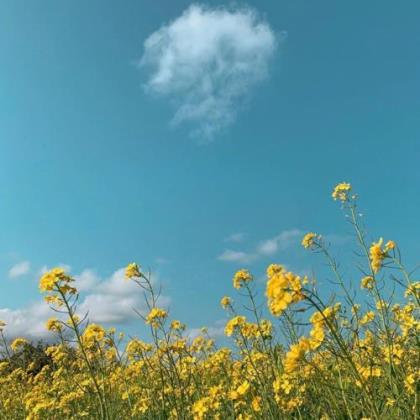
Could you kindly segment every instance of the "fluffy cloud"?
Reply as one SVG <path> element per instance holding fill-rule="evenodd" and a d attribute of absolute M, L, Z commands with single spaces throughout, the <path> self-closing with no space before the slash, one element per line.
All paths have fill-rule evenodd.
<path fill-rule="evenodd" d="M 276 46 L 276 37 L 268 23 L 259 18 L 255 10 L 244 9 L 210 8 L 199 5 L 192 5 L 179 17 L 150 35 L 144 43 L 144 53 L 140 62 L 141 67 L 147 68 L 151 73 L 145 86 L 147 91 L 169 98 L 170 102 L 176 107 L 172 122 L 174 125 L 185 122 L 193 123 L 194 129 L 193 133 L 209 139 L 217 132 L 233 122 L 240 106 L 253 88 L 268 75 L 268 66 Z"/>
<path fill-rule="evenodd" d="M 23 261 L 18 263 L 11 267 L 8 273 L 9 277 L 12 278 L 16 278 L 22 276 L 26 274 L 30 271 L 30 262 L 28 261 Z"/>
<path fill-rule="evenodd" d="M 18 337 L 24 337 L 32 340 L 45 339 L 49 337 L 49 333 L 45 327 L 45 322 L 52 314 L 52 312 L 48 305 L 43 302 L 39 302 L 34 304 L 33 304 L 24 309 L 18 309 L 0 308 L 0 319 L 6 323 L 6 329 L 5 329 L 8 339 L 12 339 Z"/>
<path fill-rule="evenodd" d="M 91 322 L 104 323 L 113 323 L 122 324 L 138 317 L 134 310 L 135 308 L 139 313 L 145 314 L 147 310 L 143 294 L 138 285 L 131 281 L 126 280 L 124 274 L 124 268 L 118 270 L 106 281 L 97 283 L 86 296 L 79 308 L 80 313 L 89 313 L 88 317 Z M 163 307 L 168 307 L 170 301 L 170 297 L 161 295 L 158 304 Z M 158 281 L 155 277 L 154 282 Z"/>
<path fill-rule="evenodd" d="M 108 279 L 101 279 L 93 270 L 87 269 L 75 276 L 77 288 L 82 292 L 77 312 L 81 315 L 88 313 L 88 321 L 96 323 L 125 324 L 138 317 L 134 309 L 144 315 L 147 311 L 147 307 L 144 301 L 143 293 L 135 283 L 124 278 L 124 268 L 115 271 Z M 23 309 L 0 308 L 0 319 L 7 323 L 6 332 L 9 340 L 21 335 L 34 340 L 41 339 L 47 339 L 51 336 L 45 328 L 45 323 L 48 318 L 58 314 L 53 312 L 45 302 L 37 302 Z M 162 295 L 157 303 L 166 309 L 170 303 L 170 297 Z M 155 275 L 154 284 L 158 281 Z"/>

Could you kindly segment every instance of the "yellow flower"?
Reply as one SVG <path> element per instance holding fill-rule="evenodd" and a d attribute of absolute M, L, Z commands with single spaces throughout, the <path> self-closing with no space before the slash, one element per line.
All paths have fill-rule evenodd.
<path fill-rule="evenodd" d="M 232 336 L 236 329 L 239 327 L 243 326 L 246 322 L 246 317 L 242 316 L 237 316 L 228 321 L 225 327 L 225 335 L 228 336 Z"/>
<path fill-rule="evenodd" d="M 375 316 L 375 313 L 372 311 L 368 311 L 360 320 L 360 325 L 364 325 L 374 320 Z"/>
<path fill-rule="evenodd" d="M 268 299 L 268 306 L 272 314 L 276 316 L 281 315 L 286 308 L 292 303 L 296 303 L 305 298 L 302 292 L 302 285 L 300 277 L 291 272 L 285 272 L 281 266 L 275 266 L 274 270 L 272 264 L 267 270 L 267 274 L 269 275 L 266 287 L 266 295 Z"/>
<path fill-rule="evenodd" d="M 407 375 L 404 381 L 404 384 L 405 388 L 409 394 L 413 394 L 415 393 L 416 375 L 413 373 L 411 373 Z"/>
<path fill-rule="evenodd" d="M 65 274 L 64 269 L 57 267 L 45 273 L 41 278 L 39 284 L 40 292 L 53 291 L 55 287 L 59 284 L 60 280 L 63 280 L 68 283 L 71 280 L 69 276 Z"/>
<path fill-rule="evenodd" d="M 298 366 L 299 362 L 303 359 L 305 354 L 310 348 L 310 344 L 309 340 L 304 337 L 302 337 L 297 344 L 291 345 L 290 349 L 287 353 L 284 360 L 284 369 L 286 373 L 290 373 L 294 371 Z"/>
<path fill-rule="evenodd" d="M 380 238 L 378 242 L 373 242 L 369 250 L 369 256 L 371 263 L 372 270 L 375 274 L 380 270 L 383 264 L 384 259 L 388 256 L 388 252 L 393 249 L 394 249 L 396 245 L 394 241 L 388 241 L 383 250 L 382 248 L 383 242 L 383 238 Z"/>
<path fill-rule="evenodd" d="M 153 326 L 157 326 L 159 320 L 163 320 L 167 317 L 167 313 L 164 309 L 158 308 L 154 307 L 156 308 L 152 308 L 146 318 L 146 323 L 150 324 Z"/>
<path fill-rule="evenodd" d="M 226 308 L 231 305 L 231 298 L 227 296 L 225 296 L 221 299 L 220 304 L 223 308 Z"/>
<path fill-rule="evenodd" d="M 50 331 L 54 331 L 58 332 L 62 330 L 62 325 L 60 321 L 56 318 L 50 318 L 46 323 L 46 329 Z"/>
<path fill-rule="evenodd" d="M 171 328 L 174 330 L 183 330 L 185 327 L 184 323 L 183 325 L 179 320 L 173 320 L 171 323 Z"/>
<path fill-rule="evenodd" d="M 272 336 L 272 324 L 269 320 L 263 319 L 262 321 L 261 319 L 260 325 L 261 333 L 264 338 L 268 338 L 268 337 Z"/>
<path fill-rule="evenodd" d="M 282 265 L 276 264 L 270 264 L 267 269 L 266 272 L 268 278 L 270 278 L 274 276 L 274 275 L 282 272 L 283 270 L 284 272 L 284 268 Z"/>
<path fill-rule="evenodd" d="M 391 240 L 390 240 L 386 243 L 385 248 L 386 251 L 394 249 L 396 246 L 395 242 Z"/>
<path fill-rule="evenodd" d="M 335 200 L 339 200 L 343 202 L 347 201 L 348 199 L 348 194 L 351 189 L 351 185 L 352 184 L 343 182 L 336 185 L 334 189 L 332 194 L 332 198 Z"/>
<path fill-rule="evenodd" d="M 253 278 L 249 271 L 244 269 L 240 269 L 242 270 L 237 271 L 234 276 L 233 279 L 233 285 L 235 289 L 239 289 L 246 283 L 250 282 Z"/>
<path fill-rule="evenodd" d="M 11 347 L 14 352 L 23 346 L 28 343 L 26 339 L 22 338 L 17 338 L 11 343 L 10 347 Z"/>
<path fill-rule="evenodd" d="M 125 270 L 125 278 L 128 279 L 141 277 L 141 273 L 140 268 L 135 262 L 128 264 Z"/>
<path fill-rule="evenodd" d="M 307 249 L 314 245 L 314 241 L 318 238 L 318 235 L 316 233 L 310 232 L 311 233 L 307 233 L 303 238 L 301 243 L 304 248 Z"/>
<path fill-rule="evenodd" d="M 102 326 L 95 324 L 89 324 L 86 328 L 84 332 L 82 337 L 86 344 L 93 344 L 93 343 L 101 341 L 105 336 L 105 331 Z"/>
<path fill-rule="evenodd" d="M 420 297 L 419 295 L 420 293 L 420 280 L 409 285 L 404 293 L 404 297 L 407 298 L 411 295 L 414 297 Z M 0 322 L 0 329 L 1 327 L 1 320 Z"/>
<path fill-rule="evenodd" d="M 365 276 L 361 281 L 361 288 L 365 288 L 369 290 L 373 289 L 374 285 L 374 278 L 371 276 Z"/>
<path fill-rule="evenodd" d="M 382 265 L 382 262 L 385 257 L 385 256 L 382 250 L 383 239 L 381 237 L 378 242 L 374 242 L 371 246 L 369 252 L 370 259 L 373 272 L 376 273 L 379 271 Z"/>
<path fill-rule="evenodd" d="M 208 406 L 210 401 L 208 397 L 205 397 L 200 399 L 195 402 L 192 408 L 193 416 L 194 414 L 194 419 L 201 419 L 205 418 L 205 416 L 209 408 Z"/>
<path fill-rule="evenodd" d="M 318 348 L 322 343 L 323 342 L 325 337 L 325 333 L 322 327 L 316 326 L 311 330 L 310 335 L 311 339 L 310 340 L 310 346 L 312 350 L 314 350 Z"/>
<path fill-rule="evenodd" d="M 385 301 L 381 299 L 376 302 L 376 306 L 377 310 L 385 310 L 386 308 L 386 303 Z"/>
<path fill-rule="evenodd" d="M 258 412 L 262 411 L 261 410 L 261 404 L 262 398 L 258 396 L 257 396 L 255 397 L 254 397 L 251 404 L 252 406 L 253 411 Z"/>
<path fill-rule="evenodd" d="M 236 390 L 237 393 L 241 396 L 247 393 L 250 387 L 250 385 L 248 381 L 246 379 Z"/>

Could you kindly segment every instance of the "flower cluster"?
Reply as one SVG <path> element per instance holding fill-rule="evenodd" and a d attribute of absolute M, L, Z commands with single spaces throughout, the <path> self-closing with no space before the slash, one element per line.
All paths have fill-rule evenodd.
<path fill-rule="evenodd" d="M 281 315 L 287 308 L 290 304 L 298 302 L 304 299 L 304 295 L 302 291 L 302 282 L 300 277 L 291 272 L 287 272 L 281 265 L 271 264 L 267 270 L 267 275 L 268 279 L 266 289 L 266 295 L 268 299 L 268 305 L 271 313 L 276 316 Z"/>
<path fill-rule="evenodd" d="M 244 269 L 240 269 L 242 270 L 237 271 L 234 276 L 233 279 L 233 285 L 235 289 L 240 289 L 245 284 L 250 282 L 253 278 L 249 271 Z"/>
<path fill-rule="evenodd" d="M 342 202 L 343 202 L 347 201 L 349 197 L 348 195 L 351 189 L 351 185 L 352 184 L 343 182 L 336 185 L 332 193 L 332 197 L 334 200 L 338 200 Z"/>
<path fill-rule="evenodd" d="M 388 256 L 389 251 L 393 250 L 396 246 L 394 241 L 388 241 L 382 249 L 383 244 L 383 240 L 381 237 L 378 242 L 373 242 L 369 250 L 369 254 L 371 263 L 372 270 L 375 274 L 380 270 L 383 264 L 384 259 Z"/>
<path fill-rule="evenodd" d="M 155 327 L 167 317 L 167 312 L 163 309 L 155 307 L 150 310 L 150 311 L 146 318 L 146 323 L 150 324 Z"/>
<path fill-rule="evenodd" d="M 319 235 L 315 234 L 317 233 L 309 232 L 311 233 L 307 233 L 303 238 L 301 243 L 304 248 L 306 249 L 310 248 L 315 245 L 317 239 L 319 239 Z"/>
<path fill-rule="evenodd" d="M 77 294 L 77 289 L 71 285 L 75 280 L 66 273 L 63 268 L 57 267 L 43 274 L 39 282 L 39 288 L 41 292 L 47 292 L 47 294 L 44 298 L 47 303 L 60 307 L 65 303 L 65 296 L 73 296 Z"/>
<path fill-rule="evenodd" d="M 189 328 L 179 320 L 171 318 L 169 310 L 160 307 L 159 292 L 155 291 L 149 274 L 144 274 L 135 262 L 126 267 L 126 277 L 138 285 L 146 304 L 138 309 L 142 339 L 126 336 L 112 328 L 89 322 L 88 314 L 77 316 L 78 293 L 73 280 L 61 267 L 45 273 L 40 280 L 40 290 L 46 294 L 55 316 L 47 320 L 48 345 L 34 345 L 22 337 L 8 340 L 8 326 L 0 320 L 0 418 L 28 420 L 90 418 L 221 420 L 281 419 L 314 418 L 325 420 L 344 418 L 363 419 L 406 419 L 418 417 L 420 307 L 419 302 L 420 282 L 412 280 L 412 272 L 404 267 L 392 240 L 385 244 L 380 240 L 372 245 L 368 254 L 364 229 L 359 229 L 355 195 L 350 196 L 350 184 L 343 183 L 336 186 L 332 197 L 344 203 L 343 208 L 356 230 L 364 259 L 356 262 L 362 273 L 361 288 L 370 291 L 359 300 L 360 289 L 352 284 L 347 271 L 343 272 L 318 234 L 308 233 L 301 242 L 304 247 L 325 258 L 332 275 L 327 274 L 323 263 L 322 281 L 306 281 L 277 263 L 267 266 L 266 303 L 260 299 L 259 282 L 248 287 L 254 276 L 246 269 L 238 271 L 233 278 L 233 287 L 239 290 L 237 298 L 223 297 L 219 302 L 230 318 L 224 326 L 225 338 L 218 345 L 212 337 L 222 333 L 219 323 L 209 328 Z M 339 295 L 344 296 L 341 305 L 335 298 Z M 143 311 L 144 307 L 150 308 L 146 315 Z M 224 340 L 231 342 L 223 347 Z"/>
<path fill-rule="evenodd" d="M 142 274 L 140 270 L 140 267 L 135 263 L 131 263 L 129 264 L 128 264 L 125 270 L 125 277 L 126 279 L 139 278 L 143 275 Z"/>

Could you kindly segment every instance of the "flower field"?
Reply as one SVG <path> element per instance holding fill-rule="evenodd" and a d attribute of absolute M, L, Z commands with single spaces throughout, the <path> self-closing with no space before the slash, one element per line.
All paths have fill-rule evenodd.
<path fill-rule="evenodd" d="M 24 337 L 8 342 L 7 324 L 0 320 L 0 419 L 7 419 L 195 419 L 355 419 L 420 419 L 418 391 L 420 378 L 419 317 L 420 282 L 415 280 L 417 274 L 404 266 L 400 249 L 393 240 L 369 242 L 358 208 L 357 196 L 349 183 L 340 183 L 332 191 L 332 197 L 338 204 L 353 228 L 357 263 L 352 281 L 343 274 L 330 246 L 321 234 L 311 232 L 302 237 L 302 246 L 322 259 L 330 269 L 331 295 L 319 290 L 316 276 L 301 276 L 278 264 L 270 264 L 266 270 L 265 298 L 251 271 L 240 269 L 233 275 L 233 288 L 238 297 L 222 297 L 220 303 L 229 318 L 225 327 L 226 344 L 223 348 L 203 330 L 201 335 L 191 338 L 186 325 L 171 318 L 167 310 L 159 306 L 159 295 L 149 274 L 134 262 L 126 267 L 126 281 L 135 282 L 144 296 L 149 312 L 137 314 L 150 330 L 150 339 L 146 342 L 89 322 L 84 314 L 79 314 L 77 304 L 79 295 L 77 282 L 61 268 L 55 268 L 42 276 L 39 286 L 46 302 L 58 314 L 47 322 L 46 328 L 56 336 L 54 342 L 46 346 L 30 344 Z"/>

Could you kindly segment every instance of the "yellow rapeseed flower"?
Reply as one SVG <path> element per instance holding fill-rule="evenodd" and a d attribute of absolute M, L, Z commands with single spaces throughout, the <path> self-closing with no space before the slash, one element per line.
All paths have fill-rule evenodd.
<path fill-rule="evenodd" d="M 154 307 L 156 308 L 152 308 L 146 318 L 146 323 L 153 325 L 151 326 L 156 326 L 158 325 L 158 321 L 162 321 L 163 320 L 167 317 L 167 313 L 164 309 L 158 308 Z"/>
<path fill-rule="evenodd" d="M 380 270 L 383 264 L 384 259 L 388 256 L 388 252 L 396 247 L 395 242 L 390 240 L 385 245 L 383 249 L 382 248 L 383 242 L 383 238 L 379 238 L 378 242 L 373 242 L 369 250 L 369 256 L 371 263 L 372 270 L 375 274 Z"/>
<path fill-rule="evenodd" d="M 135 262 L 128 264 L 125 270 L 125 278 L 128 279 L 141 277 L 141 273 L 140 268 Z"/>
<path fill-rule="evenodd" d="M 250 387 L 250 385 L 248 381 L 246 379 L 236 390 L 236 391 L 240 396 L 245 395 L 248 391 Z"/>
<path fill-rule="evenodd" d="M 361 281 L 361 286 L 359 287 L 364 288 L 369 290 L 373 289 L 374 285 L 374 278 L 371 276 L 364 276 Z"/>
<path fill-rule="evenodd" d="M 319 236 L 315 233 L 311 232 L 309 233 L 307 233 L 303 238 L 301 243 L 304 248 L 307 249 L 314 245 L 315 241 L 318 237 Z"/>
<path fill-rule="evenodd" d="M 254 397 L 251 403 L 251 404 L 253 411 L 258 412 L 262 411 L 261 410 L 261 404 L 262 398 L 258 396 L 257 396 L 255 397 Z"/>
<path fill-rule="evenodd" d="M 374 320 L 375 316 L 375 313 L 372 311 L 368 311 L 360 320 L 360 325 L 364 325 Z"/>
<path fill-rule="evenodd" d="M 332 193 L 332 198 L 335 200 L 339 200 L 343 202 L 347 201 L 348 199 L 348 194 L 351 189 L 351 185 L 352 184 L 343 182 L 336 185 Z"/>
<path fill-rule="evenodd" d="M 46 329 L 50 331 L 53 331 L 58 332 L 62 330 L 62 325 L 60 321 L 56 318 L 51 318 L 47 320 L 46 325 Z"/>
<path fill-rule="evenodd" d="M 226 308 L 231 305 L 231 298 L 227 296 L 225 296 L 221 299 L 220 304 L 223 308 Z"/>
<path fill-rule="evenodd" d="M 225 327 L 225 335 L 228 336 L 232 336 L 236 329 L 239 327 L 243 326 L 246 322 L 246 317 L 242 316 L 237 316 L 228 321 Z"/>
<path fill-rule="evenodd" d="M 253 278 L 249 271 L 245 269 L 240 269 L 242 270 L 237 271 L 234 276 L 233 279 L 233 285 L 235 289 L 239 289 L 246 283 L 250 282 Z"/>
<path fill-rule="evenodd" d="M 64 269 L 60 268 L 61 267 L 56 267 L 42 275 L 42 276 L 39 283 L 39 288 L 41 292 L 53 291 L 55 287 L 60 280 L 65 280 L 69 278 L 65 273 Z"/>
<path fill-rule="evenodd" d="M 23 346 L 29 342 L 24 338 L 17 338 L 11 343 L 10 347 L 11 347 L 14 352 Z"/>
<path fill-rule="evenodd" d="M 275 270 L 271 264 L 267 270 L 267 274 L 271 274 L 268 279 L 266 287 L 266 295 L 268 299 L 268 306 L 272 314 L 276 316 L 280 316 L 291 303 L 295 303 L 305 298 L 302 292 L 302 285 L 301 278 L 293 273 L 284 271 L 281 266 L 275 266 Z"/>

